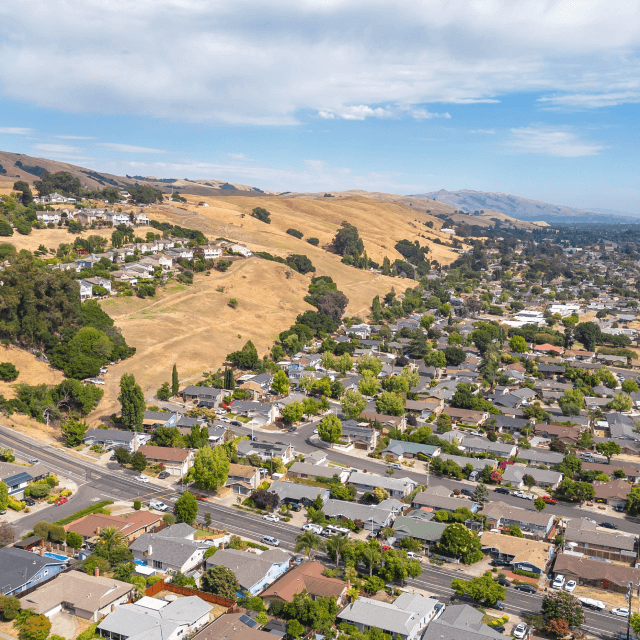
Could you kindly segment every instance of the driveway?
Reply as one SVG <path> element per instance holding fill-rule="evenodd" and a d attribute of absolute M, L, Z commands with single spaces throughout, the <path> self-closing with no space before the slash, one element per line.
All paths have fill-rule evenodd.
<path fill-rule="evenodd" d="M 77 627 L 75 619 L 72 615 L 67 612 L 60 612 L 50 618 L 52 626 L 51 627 L 51 635 L 60 635 L 68 640 L 72 640 L 75 636 Z"/>

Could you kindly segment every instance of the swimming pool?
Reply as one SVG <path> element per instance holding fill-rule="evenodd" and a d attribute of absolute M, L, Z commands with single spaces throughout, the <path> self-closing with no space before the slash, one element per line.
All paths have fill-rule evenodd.
<path fill-rule="evenodd" d="M 62 561 L 66 561 L 68 560 L 67 556 L 56 554 L 50 552 L 46 552 L 45 554 L 44 552 L 44 556 L 57 560 Z"/>
<path fill-rule="evenodd" d="M 134 559 L 134 563 L 140 566 L 147 566 L 147 563 L 143 561 L 136 559 Z"/>

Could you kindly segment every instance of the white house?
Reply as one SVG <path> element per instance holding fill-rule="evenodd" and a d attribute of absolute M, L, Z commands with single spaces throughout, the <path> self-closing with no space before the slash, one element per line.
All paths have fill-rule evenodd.
<path fill-rule="evenodd" d="M 245 257 L 249 257 L 253 255 L 250 249 L 245 246 L 240 244 L 234 243 L 228 248 L 235 253 L 242 255 Z"/>
<path fill-rule="evenodd" d="M 60 214 L 56 211 L 50 212 L 44 211 L 46 212 L 39 212 L 36 214 L 37 220 L 46 224 L 51 223 L 57 224 L 61 219 Z"/>

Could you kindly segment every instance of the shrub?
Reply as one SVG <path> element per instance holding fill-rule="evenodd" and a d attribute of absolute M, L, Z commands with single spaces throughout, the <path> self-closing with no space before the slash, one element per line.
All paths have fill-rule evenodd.
<path fill-rule="evenodd" d="M 10 362 L 4 362 L 0 364 L 0 380 L 7 382 L 13 381 L 18 377 L 19 373 L 18 369 Z"/>
<path fill-rule="evenodd" d="M 24 509 L 25 507 L 25 503 L 18 500 L 11 496 L 8 496 L 8 500 L 7 505 L 10 508 L 15 511 L 20 511 Z"/>
<path fill-rule="evenodd" d="M 233 298 L 231 298 L 228 302 L 228 306 L 232 308 L 232 309 L 236 309 L 238 305 L 239 304 L 237 299 Z"/>
<path fill-rule="evenodd" d="M 86 630 L 79 634 L 76 640 L 90 640 L 93 638 L 99 637 L 99 634 L 97 632 L 97 627 L 100 622 L 96 622 L 88 627 Z"/>
<path fill-rule="evenodd" d="M 256 218 L 268 224 L 271 222 L 270 217 L 270 212 L 262 207 L 255 207 L 252 211 L 251 216 Z"/>
<path fill-rule="evenodd" d="M 535 573 L 522 570 L 514 570 L 512 573 L 519 575 L 536 579 L 540 579 L 540 574 Z"/>
<path fill-rule="evenodd" d="M 308 238 L 307 241 L 308 243 L 314 246 L 318 246 L 319 244 L 319 239 L 315 237 L 310 237 L 312 238 Z"/>
<path fill-rule="evenodd" d="M 298 230 L 291 228 L 289 228 L 286 232 L 286 233 L 295 237 L 299 239 L 302 239 L 304 234 Z"/>
<path fill-rule="evenodd" d="M 2 616 L 5 621 L 10 621 L 15 619 L 21 610 L 21 604 L 19 598 L 9 596 L 5 596 L 0 598 L 0 611 L 2 612 Z"/>
<path fill-rule="evenodd" d="M 45 615 L 31 615 L 21 626 L 19 636 L 21 640 L 46 640 L 47 637 L 51 629 L 51 622 Z"/>
<path fill-rule="evenodd" d="M 133 507 L 136 511 L 141 509 L 142 504 L 140 500 L 135 500 L 133 504 Z"/>

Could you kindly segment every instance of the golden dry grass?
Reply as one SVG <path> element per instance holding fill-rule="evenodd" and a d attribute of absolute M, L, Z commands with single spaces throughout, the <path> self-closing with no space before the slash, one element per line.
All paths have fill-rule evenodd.
<path fill-rule="evenodd" d="M 0 381 L 0 394 L 7 398 L 11 398 L 15 397 L 15 393 L 14 384 L 27 383 L 31 385 L 46 384 L 59 384 L 64 378 L 62 372 L 39 360 L 32 354 L 25 350 L 12 346 L 8 347 L 0 345 L 0 362 L 10 362 L 14 364 L 19 371 L 19 377 L 14 381 L 9 383 Z"/>

